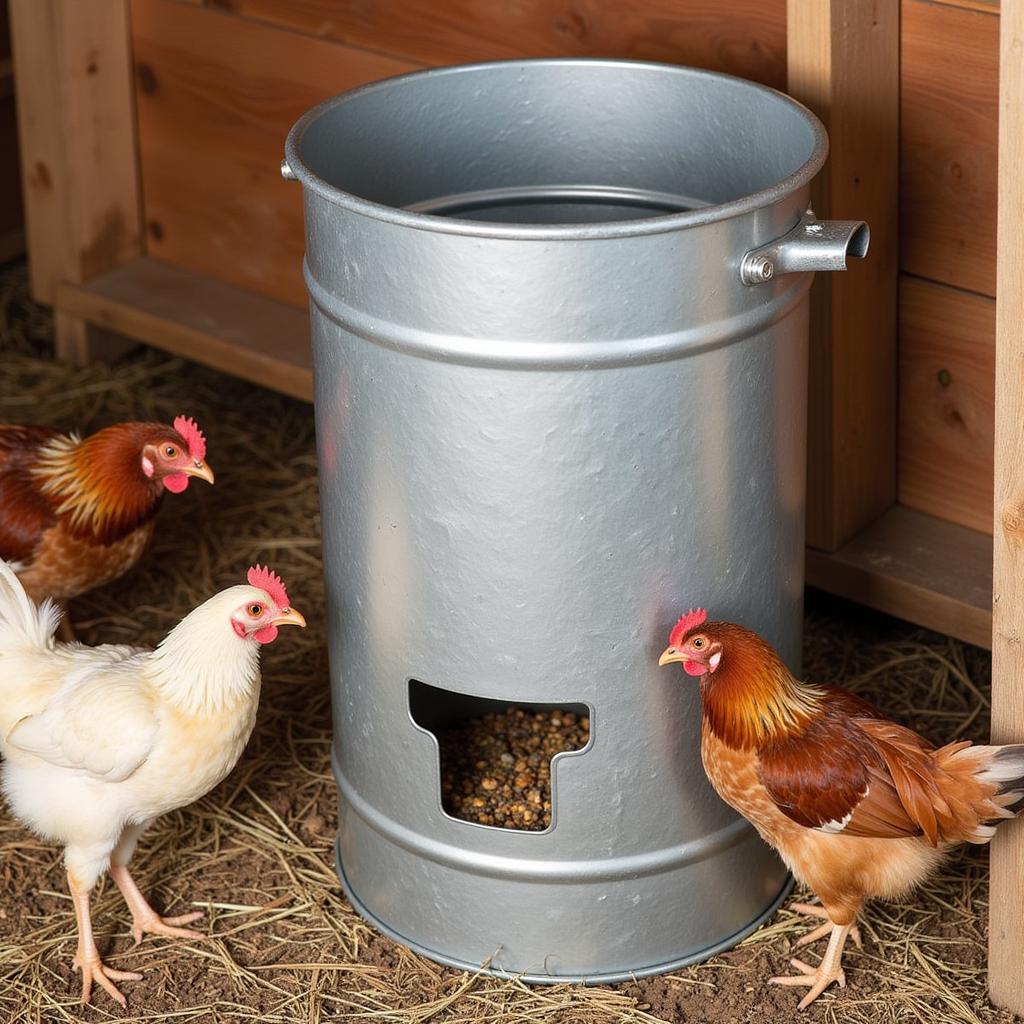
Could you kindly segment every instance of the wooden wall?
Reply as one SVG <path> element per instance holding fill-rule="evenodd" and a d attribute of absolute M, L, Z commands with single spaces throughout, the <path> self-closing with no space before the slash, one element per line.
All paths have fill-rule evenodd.
<path fill-rule="evenodd" d="M 7 0 L 0 0 L 0 264 L 22 253 L 24 244 L 23 215 L 13 81 Z"/>
<path fill-rule="evenodd" d="M 533 0 L 511 5 L 485 0 L 387 0 L 369 5 L 348 0 L 219 0 L 215 3 L 132 0 L 132 23 L 142 179 L 149 254 L 298 305 L 307 304 L 300 268 L 303 249 L 300 188 L 281 181 L 278 170 L 286 132 L 297 117 L 317 101 L 364 82 L 426 66 L 475 60 L 548 55 L 614 55 L 689 63 L 745 75 L 781 88 L 785 81 L 785 0 L 622 0 L 619 4 Z"/>
<path fill-rule="evenodd" d="M 997 4 L 968 0 L 955 3 L 903 0 L 901 38 L 901 279 L 898 497 L 902 504 L 992 534 L 992 478 L 993 466 L 996 178 L 999 18 Z"/>
<path fill-rule="evenodd" d="M 518 0 L 515 5 L 479 0 L 133 0 L 131 9 L 147 253 L 301 307 L 307 302 L 300 269 L 303 246 L 300 189 L 278 178 L 284 136 L 294 120 L 318 100 L 368 80 L 429 65 L 524 56 L 619 56 L 687 63 L 722 70 L 783 88 L 786 79 L 785 0 Z M 987 0 L 901 0 L 901 224 L 899 500 L 913 508 L 991 533 L 998 4 Z"/>

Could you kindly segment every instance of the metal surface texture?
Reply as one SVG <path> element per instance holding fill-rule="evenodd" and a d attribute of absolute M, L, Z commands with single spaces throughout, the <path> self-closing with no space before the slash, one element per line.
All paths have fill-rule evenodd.
<path fill-rule="evenodd" d="M 340 813 L 339 873 L 358 910 L 384 930 L 443 962 L 548 980 L 612 980 L 689 963 L 736 941 L 775 905 L 788 881 L 782 864 L 709 788 L 699 758 L 700 710 L 696 685 L 655 664 L 678 612 L 698 603 L 762 632 L 798 670 L 802 608 L 808 271 L 776 275 L 752 288 L 740 279 L 744 256 L 787 236 L 807 211 L 809 182 L 826 157 L 825 135 L 812 115 L 783 95 L 739 80 L 684 68 L 630 62 L 544 60 L 441 69 L 384 81 L 330 101 L 306 115 L 289 135 L 283 172 L 304 184 L 326 581 Z M 493 703 L 584 707 L 591 715 L 591 742 L 552 761 L 553 823 L 544 833 L 497 829 L 456 820 L 442 810 L 437 730 Z"/>

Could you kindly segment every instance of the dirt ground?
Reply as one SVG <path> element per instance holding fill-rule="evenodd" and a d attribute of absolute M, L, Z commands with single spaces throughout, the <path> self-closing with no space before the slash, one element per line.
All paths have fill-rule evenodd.
<path fill-rule="evenodd" d="M 379 936 L 353 913 L 335 880 L 332 843 L 337 819 L 329 762 L 330 722 L 319 559 L 316 478 L 311 408 L 157 352 L 140 350 L 110 368 L 72 369 L 52 363 L 50 316 L 27 301 L 23 266 L 0 269 L 0 422 L 45 422 L 86 431 L 123 418 L 169 418 L 183 410 L 195 416 L 207 434 L 217 487 L 195 486 L 166 502 L 153 544 L 136 573 L 74 604 L 72 618 L 85 641 L 155 643 L 194 603 L 239 579 L 240 570 L 260 558 L 278 569 L 311 625 L 306 631 L 287 631 L 264 655 L 264 691 L 257 730 L 235 773 L 200 803 L 167 817 L 143 839 L 133 865 L 142 888 L 169 914 L 203 908 L 203 941 L 169 941 L 150 937 L 133 949 L 126 909 L 109 881 L 94 896 L 93 911 L 99 946 L 113 967 L 144 972 L 144 980 L 124 986 L 130 1006 L 124 1013 L 100 991 L 89 1009 L 78 1006 L 73 914 L 57 849 L 35 839 L 0 809 L 0 1022 L 80 1021 L 271 1022 L 369 1021 L 452 1024 L 611 1024 L 615 1022 L 769 1022 L 793 1019 L 798 995 L 763 985 L 765 977 L 787 970 L 788 945 L 806 926 L 786 910 L 734 951 L 668 976 L 615 987 L 531 987 L 441 968 Z M 873 905 L 863 921 L 865 948 L 847 953 L 847 989 L 833 990 L 807 1011 L 807 1019 L 840 1022 L 1001 1022 L 1013 1019 L 991 1008 L 985 998 L 986 852 L 975 848 L 960 852 L 906 905 Z M 987 737 L 990 663 L 986 652 L 813 594 L 808 604 L 804 665 L 810 676 L 846 684 L 936 740 Z"/>

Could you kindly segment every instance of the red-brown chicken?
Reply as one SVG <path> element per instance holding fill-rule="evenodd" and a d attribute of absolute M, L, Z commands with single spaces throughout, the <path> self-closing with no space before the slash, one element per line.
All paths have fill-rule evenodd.
<path fill-rule="evenodd" d="M 83 439 L 46 428 L 0 425 L 0 558 L 11 562 L 28 595 L 38 602 L 50 596 L 60 604 L 122 575 L 136 563 L 151 535 L 164 492 L 181 493 L 195 476 L 213 483 L 214 474 L 205 461 L 205 437 L 193 421 L 179 416 L 172 426 L 155 423 L 120 423 Z"/>
<path fill-rule="evenodd" d="M 702 760 L 709 779 L 721 798 L 746 817 L 780 854 L 795 876 L 817 893 L 822 906 L 794 905 L 793 909 L 825 920 L 797 942 L 798 947 L 829 935 L 828 949 L 817 968 L 792 959 L 797 975 L 770 979 L 771 984 L 809 986 L 798 1008 L 804 1009 L 834 981 L 846 985 L 840 959 L 847 936 L 861 944 L 855 921 L 867 899 L 900 897 L 922 882 L 956 843 L 988 843 L 1000 819 L 1011 818 L 1024 806 L 1024 745 L 978 746 L 963 741 L 936 748 L 914 732 L 892 722 L 870 704 L 842 689 L 798 682 L 767 642 L 738 624 L 706 621 L 706 613 L 698 609 L 679 619 L 658 664 L 681 663 L 688 674 L 699 678 L 703 705 Z"/>

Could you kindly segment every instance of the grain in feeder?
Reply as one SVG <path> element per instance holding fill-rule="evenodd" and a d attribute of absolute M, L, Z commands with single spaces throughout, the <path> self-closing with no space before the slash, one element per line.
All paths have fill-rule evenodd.
<path fill-rule="evenodd" d="M 732 945 L 773 911 L 787 890 L 786 870 L 749 828 L 712 794 L 699 763 L 699 699 L 657 670 L 657 655 L 681 605 L 702 603 L 759 631 L 798 668 L 803 580 L 808 291 L 813 271 L 839 269 L 868 248 L 864 223 L 817 221 L 808 210 L 809 184 L 826 157 L 826 134 L 811 113 L 775 91 L 722 75 L 666 65 L 604 60 L 537 60 L 440 69 L 386 80 L 330 100 L 301 118 L 288 137 L 283 173 L 303 183 L 307 232 L 306 278 L 310 293 L 340 818 L 338 867 L 345 890 L 364 917 L 413 948 L 451 965 L 524 975 L 528 981 L 609 981 L 673 969 Z M 443 737 L 461 723 L 513 707 L 530 716 L 559 708 L 590 722 L 587 744 L 550 760 L 550 825 L 539 831 L 462 820 L 446 810 L 441 771 Z"/>

